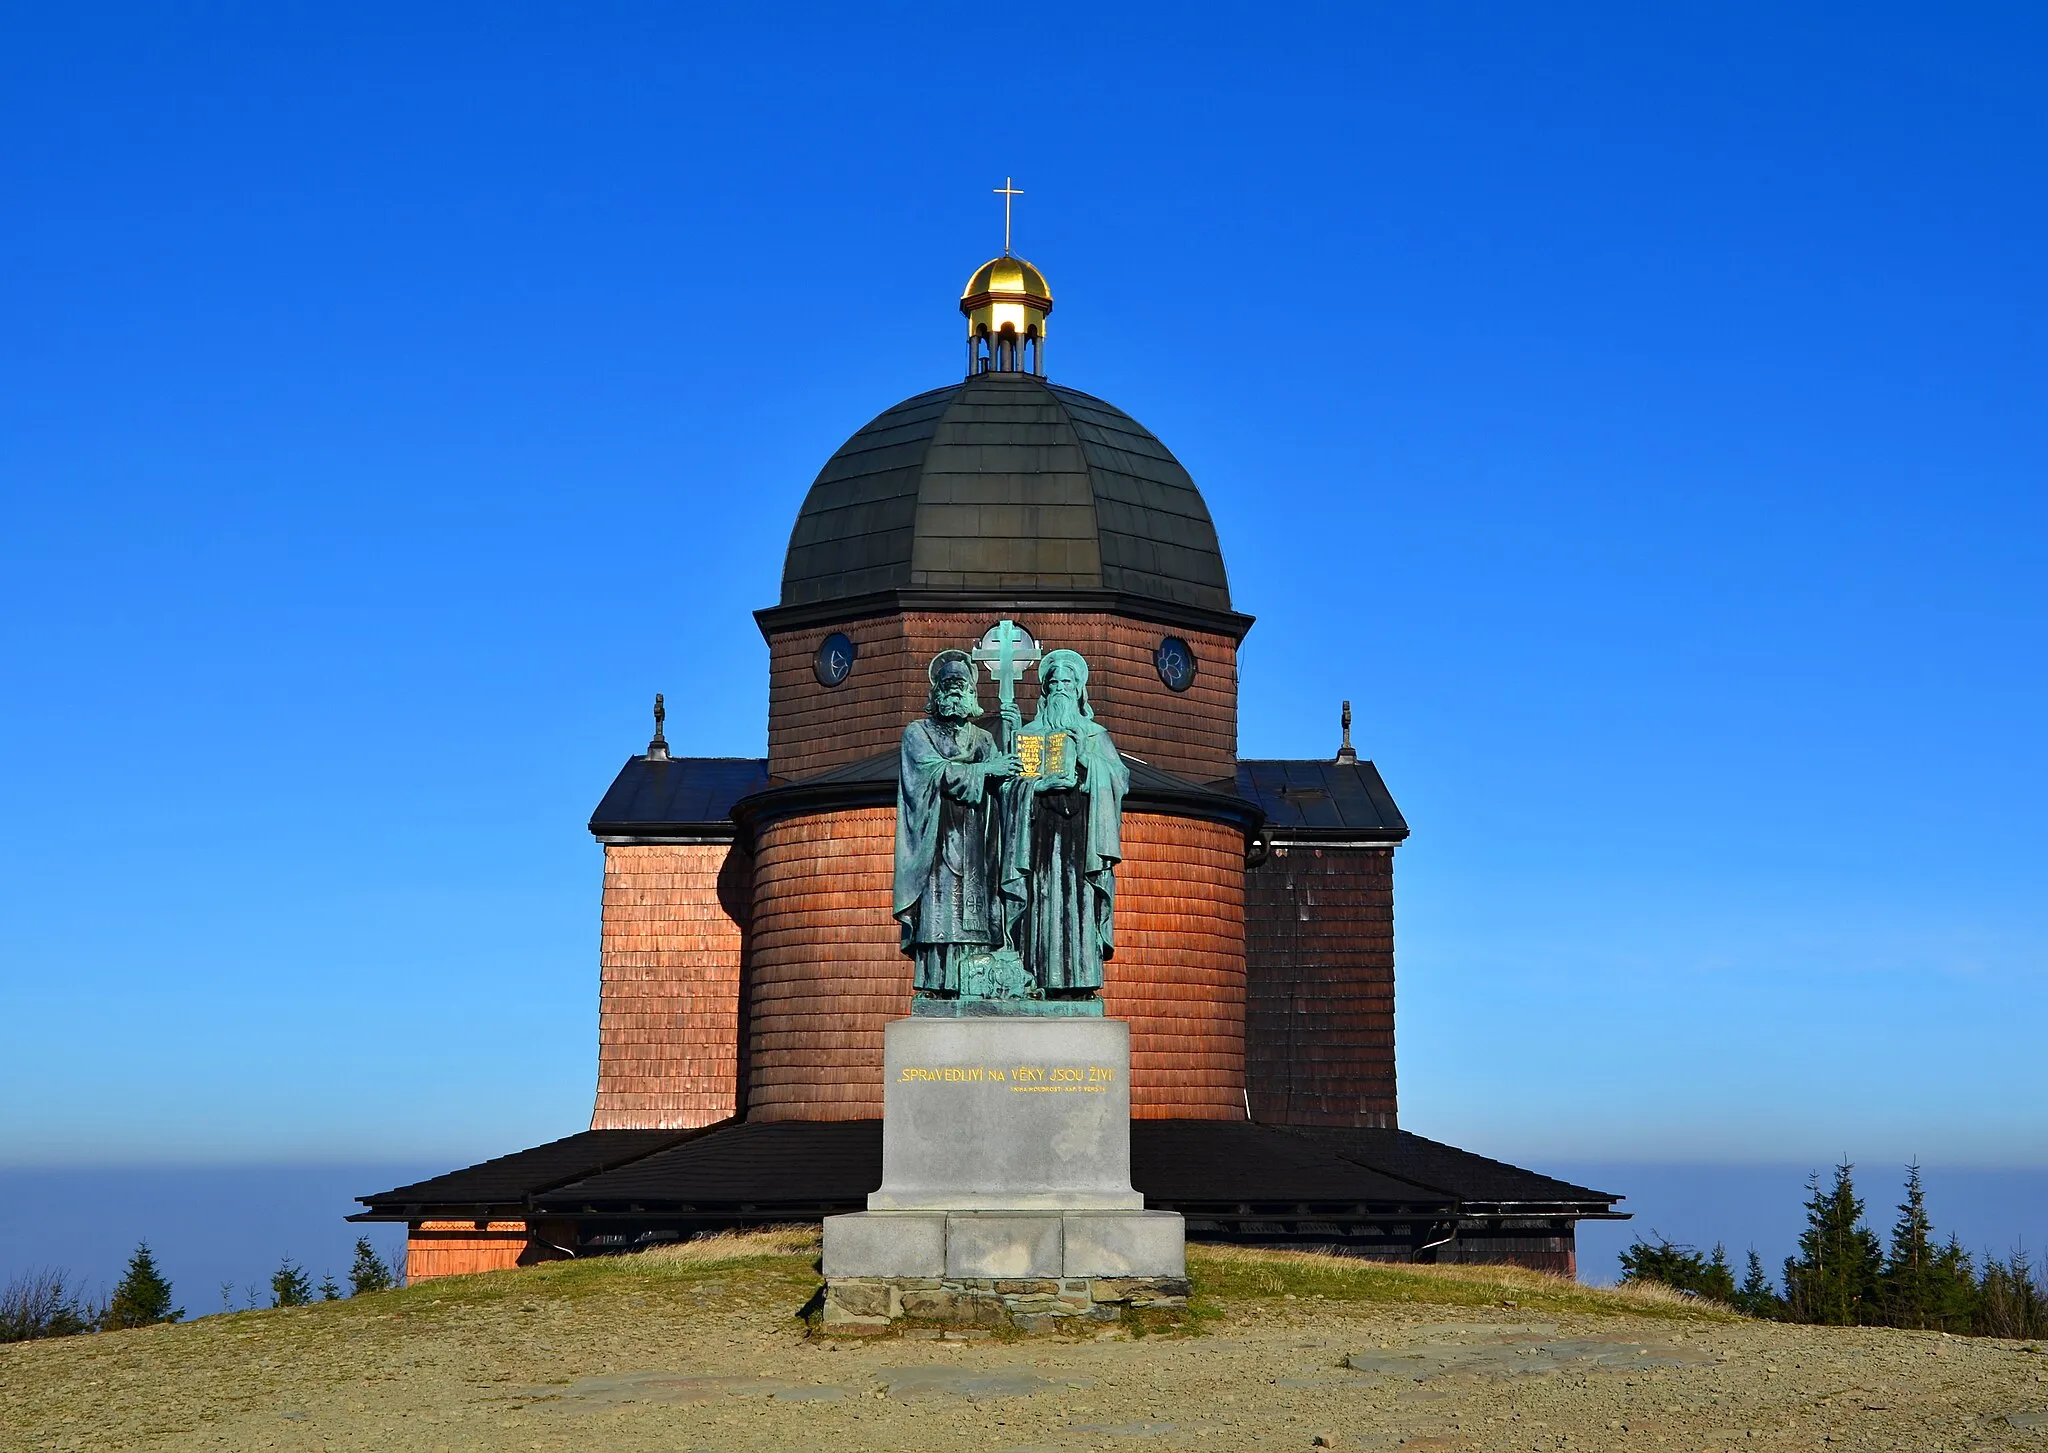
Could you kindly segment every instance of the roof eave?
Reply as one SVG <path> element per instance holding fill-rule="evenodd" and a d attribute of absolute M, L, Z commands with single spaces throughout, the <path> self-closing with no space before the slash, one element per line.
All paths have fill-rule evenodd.
<path fill-rule="evenodd" d="M 815 602 L 784 604 L 757 610 L 753 615 L 764 638 L 771 641 L 776 633 L 839 623 L 906 611 L 979 611 L 1011 616 L 1033 611 L 1098 611 L 1165 625 L 1210 631 L 1240 643 L 1257 618 L 1243 613 L 1106 589 L 1058 589 L 994 590 L 907 587 Z"/>

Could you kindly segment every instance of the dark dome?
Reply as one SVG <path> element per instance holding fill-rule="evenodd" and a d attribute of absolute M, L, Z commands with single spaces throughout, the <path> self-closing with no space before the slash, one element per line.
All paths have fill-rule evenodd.
<path fill-rule="evenodd" d="M 1114 592 L 1206 611 L 1232 611 L 1217 535 L 1201 495 L 1185 469 L 1150 432 L 1108 403 L 1024 372 L 990 372 L 905 400 L 861 429 L 827 462 L 809 491 L 792 532 L 782 583 L 781 606 L 805 606 L 897 590 L 1021 593 Z"/>

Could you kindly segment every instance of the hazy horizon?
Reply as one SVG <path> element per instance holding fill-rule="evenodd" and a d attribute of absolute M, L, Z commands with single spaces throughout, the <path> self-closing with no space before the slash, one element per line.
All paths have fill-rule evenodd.
<path fill-rule="evenodd" d="M 266 1305 L 268 1277 L 288 1255 L 316 1281 L 329 1272 L 344 1286 L 355 1238 L 367 1235 L 386 1258 L 404 1251 L 403 1224 L 350 1224 L 343 1218 L 362 1209 L 352 1198 L 451 1169 L 452 1163 L 436 1161 L 317 1166 L 25 1168 L 0 1166 L 0 1282 L 44 1266 L 64 1270 L 89 1294 L 110 1289 L 138 1240 L 147 1240 L 189 1316 L 219 1312 L 221 1282 L 233 1283 L 238 1306 L 254 1290 L 259 1305 Z M 1634 1165 L 1610 1163 L 1547 1163 L 1545 1172 L 1629 1196 L 1630 1221 L 1582 1223 L 1579 1231 L 1580 1279 L 1609 1284 L 1619 1275 L 1618 1254 L 1635 1236 L 1662 1236 L 1706 1250 L 1723 1241 L 1738 1272 L 1753 1245 L 1775 1280 L 1802 1227 L 1805 1167 Z M 1929 1206 L 1939 1234 L 1956 1233 L 1973 1256 L 2008 1256 L 2015 1246 L 2048 1247 L 2048 1169 L 1988 1171 L 1922 1166 Z M 1870 1225 L 1883 1239 L 1889 1230 L 1904 1168 L 1858 1166 L 1856 1179 Z M 52 1198 L 64 1201 L 63 1217 L 48 1214 Z"/>

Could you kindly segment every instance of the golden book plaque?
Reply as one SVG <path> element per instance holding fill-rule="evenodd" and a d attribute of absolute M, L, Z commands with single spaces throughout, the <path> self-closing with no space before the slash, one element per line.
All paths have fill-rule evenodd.
<path fill-rule="evenodd" d="M 1063 776 L 1068 768 L 1069 738 L 1065 733 L 1048 734 L 1020 734 L 1016 739 L 1016 752 L 1019 762 L 1019 777 L 1026 779 Z"/>

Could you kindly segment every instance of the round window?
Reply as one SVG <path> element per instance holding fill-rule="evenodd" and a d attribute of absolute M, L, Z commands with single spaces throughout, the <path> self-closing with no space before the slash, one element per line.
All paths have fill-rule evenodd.
<path fill-rule="evenodd" d="M 1197 665 L 1193 651 L 1186 641 L 1176 636 L 1168 636 L 1160 642 L 1155 652 L 1155 665 L 1162 682 L 1171 690 L 1178 692 L 1186 690 L 1195 678 Z"/>
<path fill-rule="evenodd" d="M 820 643 L 814 662 L 814 669 L 817 680 L 826 687 L 835 687 L 843 682 L 849 675 L 857 653 L 855 646 L 843 632 L 833 632 Z"/>

